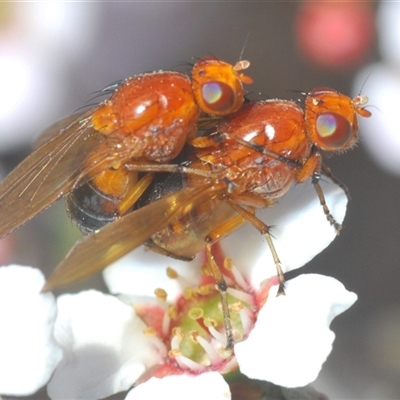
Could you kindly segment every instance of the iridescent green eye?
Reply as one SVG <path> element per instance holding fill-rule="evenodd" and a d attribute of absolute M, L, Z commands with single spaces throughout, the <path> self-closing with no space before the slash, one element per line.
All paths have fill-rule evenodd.
<path fill-rule="evenodd" d="M 205 83 L 202 87 L 202 96 L 203 100 L 207 106 L 214 112 L 220 113 L 231 109 L 235 102 L 235 97 L 234 92 L 230 86 L 222 82 L 214 81 Z"/>
<path fill-rule="evenodd" d="M 323 113 L 318 116 L 316 120 L 316 130 L 322 143 L 329 146 L 333 148 L 340 148 L 344 146 L 352 137 L 352 126 L 346 118 L 339 114 L 333 113 Z"/>

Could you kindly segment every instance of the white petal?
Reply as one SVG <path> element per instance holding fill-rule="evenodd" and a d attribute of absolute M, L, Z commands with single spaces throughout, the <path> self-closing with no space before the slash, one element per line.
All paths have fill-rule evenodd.
<path fill-rule="evenodd" d="M 354 85 L 354 93 L 358 95 L 360 88 L 368 96 L 372 114 L 371 118 L 362 118 L 360 121 L 360 142 L 365 145 L 369 153 L 378 164 L 389 172 L 400 175 L 400 136 L 398 132 L 398 100 L 400 89 L 400 75 L 398 67 L 394 67 L 388 64 L 382 63 L 375 63 L 366 67 L 358 73 Z"/>
<path fill-rule="evenodd" d="M 195 376 L 186 374 L 182 375 L 174 375 L 165 377 L 161 379 L 157 378 L 153 378 L 135 388 L 129 392 L 125 400 L 133 400 L 164 399 L 185 400 L 202 400 L 206 399 L 219 400 L 227 400 L 231 399 L 230 389 L 228 385 L 219 373 L 215 372 L 210 372 Z"/>
<path fill-rule="evenodd" d="M 155 338 L 150 338 L 144 335 L 145 324 L 136 315 L 133 309 L 112 296 L 93 291 L 88 291 L 73 295 L 64 295 L 59 297 L 58 302 L 59 314 L 56 322 L 55 337 L 64 350 L 64 356 L 48 386 L 49 396 L 53 399 L 96 399 L 105 397 L 120 391 L 127 390 L 147 368 L 159 363 L 165 355 L 163 345 Z"/>
<path fill-rule="evenodd" d="M 195 285 L 199 283 L 200 269 L 200 257 L 196 257 L 192 262 L 186 262 L 173 259 L 169 257 L 163 256 L 147 249 L 143 245 L 114 263 L 103 272 L 104 279 L 111 293 L 126 294 L 133 294 L 136 296 L 145 296 L 154 297 L 154 290 L 158 288 L 164 289 L 168 294 L 168 300 L 173 301 L 180 295 L 185 287 Z M 179 276 L 186 282 L 183 286 L 179 280 L 167 278 L 166 271 L 166 267 L 171 267 L 178 272 Z"/>
<path fill-rule="evenodd" d="M 301 267 L 330 244 L 336 236 L 334 228 L 328 223 L 311 182 L 307 181 L 291 188 L 287 194 L 274 206 L 259 211 L 256 216 L 271 227 L 272 239 L 282 264 L 283 271 L 286 272 Z M 262 235 L 252 225 L 248 224 L 221 242 L 226 255 L 232 258 L 234 263 L 249 279 L 256 288 L 264 280 L 276 275 L 276 270 L 269 247 Z M 325 178 L 321 184 L 328 207 L 338 223 L 343 221 L 346 212 L 347 198 L 342 189 Z"/>
<path fill-rule="evenodd" d="M 46 279 L 38 269 L 13 265 L 0 268 L 0 382 L 0 394 L 28 395 L 33 393 L 46 384 L 62 356 L 61 351 L 53 339 L 53 331 L 56 314 L 56 303 L 54 297 L 51 293 L 39 293 Z"/>
<path fill-rule="evenodd" d="M 271 291 L 266 303 L 260 312 L 255 326 L 248 339 L 235 345 L 235 353 L 239 363 L 241 371 L 250 378 L 268 381 L 281 386 L 292 387 L 304 386 L 315 380 L 324 362 L 331 351 L 334 334 L 328 327 L 334 317 L 348 309 L 356 300 L 357 296 L 353 293 L 347 291 L 341 283 L 333 278 L 315 274 L 306 274 L 287 282 L 286 296 L 276 296 L 276 285 Z"/>

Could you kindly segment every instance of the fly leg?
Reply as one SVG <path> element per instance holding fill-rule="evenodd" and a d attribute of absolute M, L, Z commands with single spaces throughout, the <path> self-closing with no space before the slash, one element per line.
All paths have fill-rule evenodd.
<path fill-rule="evenodd" d="M 206 250 L 207 261 L 219 292 L 221 297 L 221 301 L 223 317 L 226 336 L 227 341 L 226 346 L 229 349 L 233 349 L 234 344 L 234 340 L 232 327 L 227 297 L 228 295 L 227 291 L 228 287 L 221 271 L 215 260 L 211 250 L 211 244 L 206 244 L 205 250 Z"/>
<path fill-rule="evenodd" d="M 228 288 L 220 268 L 215 260 L 211 250 L 211 245 L 216 242 L 229 235 L 247 222 L 247 221 L 242 215 L 238 214 L 221 225 L 209 232 L 205 239 L 206 245 L 206 254 L 208 263 L 213 277 L 216 283 L 217 288 L 220 293 L 224 324 L 227 342 L 227 348 L 233 348 L 234 342 L 234 338 L 230 316 L 227 294 L 227 290 Z"/>
<path fill-rule="evenodd" d="M 317 194 L 324 213 L 328 221 L 334 228 L 337 235 L 339 234 L 342 228 L 342 225 L 335 220 L 330 211 L 329 208 L 326 203 L 324 194 L 322 189 L 319 183 L 321 176 L 319 172 L 314 172 L 312 175 L 312 183 Z"/>
<path fill-rule="evenodd" d="M 275 265 L 279 282 L 279 286 L 278 290 L 277 295 L 285 295 L 285 280 L 280 260 L 277 253 L 270 233 L 270 229 L 268 225 L 267 225 L 255 216 L 254 208 L 251 212 L 245 209 L 239 205 L 234 201 L 230 199 L 227 199 L 229 205 L 244 219 L 252 224 L 265 238 L 271 251 L 272 255 Z"/>
<path fill-rule="evenodd" d="M 349 201 L 351 198 L 348 187 L 335 176 L 328 167 L 324 164 L 322 164 L 321 167 L 321 173 L 327 177 L 335 184 L 341 188 L 345 193 Z"/>
<path fill-rule="evenodd" d="M 322 189 L 319 183 L 321 176 L 321 172 L 329 177 L 334 183 L 338 185 L 345 190 L 347 196 L 347 188 L 338 181 L 330 171 L 329 169 L 322 164 L 321 157 L 320 153 L 316 152 L 312 153 L 303 165 L 296 173 L 296 180 L 298 183 L 302 183 L 310 177 L 311 177 L 313 185 L 318 197 L 324 213 L 329 223 L 334 227 L 336 234 L 339 234 L 343 226 L 335 220 L 331 213 L 327 204 L 326 203 L 324 194 Z"/>

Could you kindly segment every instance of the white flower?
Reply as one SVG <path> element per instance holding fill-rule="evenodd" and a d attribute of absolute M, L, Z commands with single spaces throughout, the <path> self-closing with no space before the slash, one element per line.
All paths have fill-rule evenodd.
<path fill-rule="evenodd" d="M 159 348 L 161 343 L 155 338 L 150 339 L 143 333 L 145 326 L 142 320 L 137 317 L 133 308 L 124 304 L 113 296 L 103 294 L 96 291 L 87 291 L 74 295 L 63 295 L 58 298 L 58 314 L 55 331 L 55 337 L 64 350 L 64 356 L 48 386 L 48 394 L 53 399 L 99 399 L 127 389 L 149 368 L 160 363 L 165 355 Z"/>
<path fill-rule="evenodd" d="M 186 400 L 190 397 L 190 400 L 203 400 L 209 397 L 213 400 L 227 400 L 231 399 L 229 386 L 218 372 L 207 372 L 195 377 L 188 375 L 175 375 L 167 376 L 161 379 L 153 377 L 133 390 L 129 392 L 125 400 L 142 400 L 155 399 L 164 397 L 167 392 L 175 400 Z"/>
<path fill-rule="evenodd" d="M 275 296 L 276 286 L 272 288 L 267 301 L 260 311 L 254 328 L 247 339 L 235 345 L 235 354 L 240 366 L 241 372 L 253 379 L 265 380 L 284 387 L 295 387 L 304 386 L 316 379 L 322 365 L 331 351 L 335 334 L 328 329 L 333 318 L 346 310 L 356 301 L 357 297 L 354 293 L 347 291 L 341 283 L 333 278 L 315 274 L 301 275 L 287 283 L 286 296 Z"/>
<path fill-rule="evenodd" d="M 44 283 L 44 278 L 40 271 L 33 268 L 13 265 L 8 267 L 0 267 L 0 394 L 28 395 L 33 393 L 46 384 L 62 356 L 61 351 L 53 339 L 53 330 L 56 314 L 56 304 L 52 293 L 39 293 Z"/>
<path fill-rule="evenodd" d="M 64 350 L 64 358 L 57 368 L 48 388 L 51 399 L 92 399 L 101 398 L 136 385 L 127 398 L 156 398 L 156 393 L 172 395 L 176 398 L 204 398 L 208 395 L 213 398 L 230 399 L 230 394 L 222 374 L 239 368 L 251 378 L 266 380 L 288 387 L 305 385 L 314 380 L 330 351 L 334 335 L 329 329 L 330 321 L 354 303 L 356 296 L 346 291 L 342 285 L 334 279 L 318 275 L 304 275 L 287 282 L 286 296 L 276 297 L 276 270 L 268 247 L 260 234 L 251 227 L 247 227 L 222 241 L 220 251 L 232 257 L 234 263 L 227 262 L 223 270 L 228 286 L 231 321 L 236 344 L 233 352 L 227 350 L 222 314 L 218 306 L 220 298 L 212 280 L 200 272 L 201 254 L 191 263 L 184 263 L 158 255 L 140 248 L 107 270 L 104 275 L 111 292 L 123 294 L 120 301 L 113 297 L 93 291 L 61 296 L 58 301 L 59 313 L 56 324 L 55 337 Z M 267 224 L 273 225 L 274 240 L 284 271 L 298 268 L 317 254 L 333 240 L 335 232 L 326 220 L 314 190 L 306 184 L 296 186 L 275 206 L 263 211 L 261 217 Z M 330 183 L 323 183 L 328 206 L 339 223 L 343 220 L 346 206 L 346 199 L 341 189 Z M 166 277 L 165 266 L 172 266 L 168 271 L 169 278 Z"/>

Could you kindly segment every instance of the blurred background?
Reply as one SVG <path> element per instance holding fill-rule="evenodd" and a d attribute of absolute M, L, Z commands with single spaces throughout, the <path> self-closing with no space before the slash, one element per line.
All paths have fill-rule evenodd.
<path fill-rule="evenodd" d="M 234 64 L 241 56 L 252 63 L 246 73 L 254 78 L 248 97 L 253 100 L 272 98 L 299 99 L 299 94 L 324 85 L 354 97 L 361 92 L 369 97 L 373 117 L 362 121 L 359 146 L 343 154 L 325 158 L 325 162 L 350 189 L 351 197 L 342 233 L 329 248 L 319 255 L 300 272 L 314 272 L 333 276 L 360 297 L 351 309 L 333 321 L 332 328 L 337 335 L 333 350 L 314 386 L 332 399 L 400 399 L 400 211 L 400 134 L 397 123 L 400 88 L 400 2 L 229 2 L 119 2 L 76 3 L 0 3 L 0 172 L 2 177 L 30 153 L 35 136 L 52 123 L 70 114 L 91 101 L 93 93 L 113 82 L 141 72 L 163 69 L 190 72 L 183 64 L 210 53 Z M 80 235 L 67 218 L 62 200 L 34 220 L 0 242 L 0 265 L 15 263 L 40 267 L 47 274 L 63 257 Z M 41 393 L 31 398 L 44 398 Z"/>

